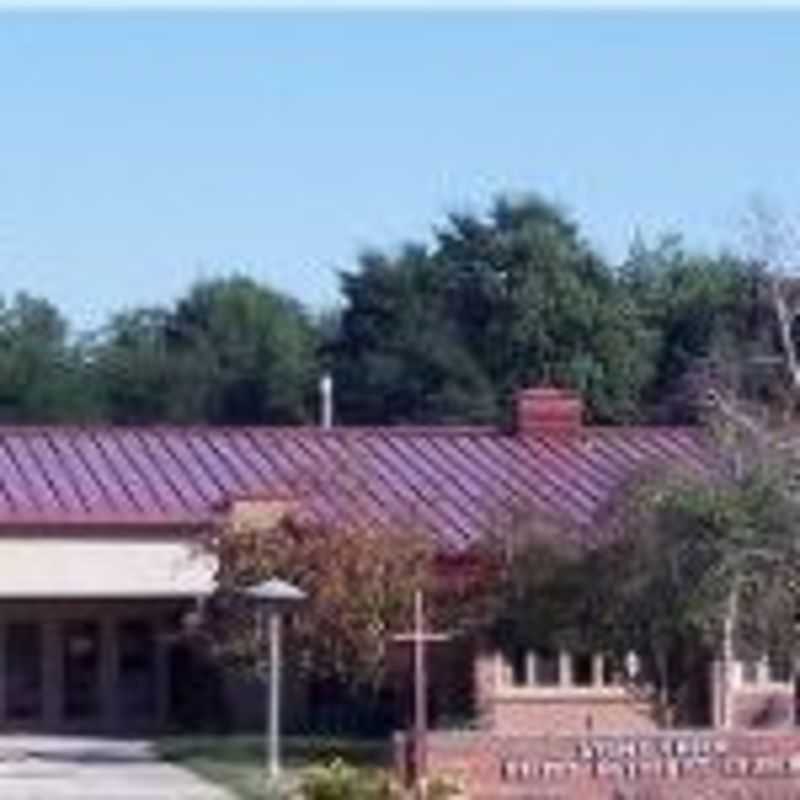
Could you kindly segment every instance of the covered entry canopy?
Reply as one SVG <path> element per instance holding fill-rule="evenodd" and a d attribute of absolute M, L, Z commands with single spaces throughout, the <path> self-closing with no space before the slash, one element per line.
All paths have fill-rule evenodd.
<path fill-rule="evenodd" d="M 62 598 L 66 599 L 163 598 L 197 597 L 213 593 L 216 560 L 197 545 L 184 539 L 61 538 L 46 536 L 42 537 L 3 537 L 0 541 L 0 599 L 31 599 Z"/>

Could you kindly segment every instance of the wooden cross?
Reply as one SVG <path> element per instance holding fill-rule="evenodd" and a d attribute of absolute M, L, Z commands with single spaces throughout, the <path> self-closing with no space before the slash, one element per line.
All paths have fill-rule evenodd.
<path fill-rule="evenodd" d="M 416 783 L 419 789 L 427 772 L 427 754 L 426 741 L 428 725 L 427 718 L 427 682 L 426 645 L 447 641 L 451 638 L 448 633 L 426 632 L 422 591 L 418 589 L 415 593 L 414 614 L 414 630 L 409 633 L 398 634 L 392 637 L 394 641 L 414 644 L 414 767 Z"/>

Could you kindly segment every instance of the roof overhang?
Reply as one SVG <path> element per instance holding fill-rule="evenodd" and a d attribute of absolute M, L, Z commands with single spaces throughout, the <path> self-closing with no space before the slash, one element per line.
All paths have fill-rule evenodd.
<path fill-rule="evenodd" d="M 57 538 L 5 537 L 0 540 L 0 599 L 172 599 L 208 596 L 215 590 L 216 559 L 197 545 L 182 539 L 159 540 L 125 538 Z"/>

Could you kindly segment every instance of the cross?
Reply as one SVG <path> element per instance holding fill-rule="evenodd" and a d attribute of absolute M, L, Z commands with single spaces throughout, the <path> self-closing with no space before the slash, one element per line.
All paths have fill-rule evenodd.
<path fill-rule="evenodd" d="M 427 691 L 426 644 L 448 641 L 451 637 L 445 633 L 426 632 L 422 591 L 418 588 L 415 592 L 414 615 L 414 630 L 409 633 L 398 634 L 392 637 L 395 642 L 413 644 L 414 652 L 414 767 L 416 783 L 419 790 L 426 774 L 427 760 L 426 740 L 427 732 Z"/>

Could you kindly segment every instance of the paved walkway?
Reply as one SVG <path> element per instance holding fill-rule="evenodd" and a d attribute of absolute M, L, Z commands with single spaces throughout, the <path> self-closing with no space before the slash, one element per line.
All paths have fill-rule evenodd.
<path fill-rule="evenodd" d="M 148 742 L 141 740 L 123 740 L 61 736 L 1 735 L 0 740 L 0 799 L 5 800 L 233 800 L 230 794 L 203 781 L 186 770 L 158 760 Z"/>

